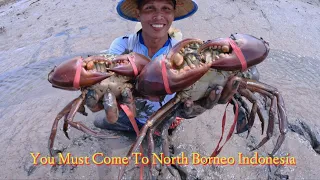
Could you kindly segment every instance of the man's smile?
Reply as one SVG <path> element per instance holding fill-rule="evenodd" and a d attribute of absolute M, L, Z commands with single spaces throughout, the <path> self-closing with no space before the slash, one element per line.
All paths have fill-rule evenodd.
<path fill-rule="evenodd" d="M 166 24 L 152 24 L 150 25 L 154 28 L 153 29 L 157 30 L 161 30 L 165 25 Z"/>

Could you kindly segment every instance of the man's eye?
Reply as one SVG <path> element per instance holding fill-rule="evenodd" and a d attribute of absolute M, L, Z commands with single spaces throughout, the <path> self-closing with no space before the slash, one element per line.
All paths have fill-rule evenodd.
<path fill-rule="evenodd" d="M 148 6 L 144 8 L 146 9 L 144 10 L 150 10 L 154 8 L 152 6 Z"/>
<path fill-rule="evenodd" d="M 173 9 L 169 7 L 163 7 L 163 9 L 167 11 L 171 11 Z"/>

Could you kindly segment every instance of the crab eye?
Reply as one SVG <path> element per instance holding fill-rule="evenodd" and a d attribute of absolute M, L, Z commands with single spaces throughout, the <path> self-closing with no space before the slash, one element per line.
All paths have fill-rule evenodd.
<path fill-rule="evenodd" d="M 231 34 L 230 37 L 232 40 L 236 40 L 236 37 L 235 39 L 234 34 Z"/>
<path fill-rule="evenodd" d="M 269 45 L 270 44 L 266 41 L 261 37 L 260 36 L 260 40 L 264 42 L 263 43 L 267 45 L 268 47 Z"/>

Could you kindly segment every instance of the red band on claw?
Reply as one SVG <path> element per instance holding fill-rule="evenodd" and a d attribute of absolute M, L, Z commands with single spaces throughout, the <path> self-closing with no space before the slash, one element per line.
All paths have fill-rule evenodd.
<path fill-rule="evenodd" d="M 234 51 L 236 55 L 240 61 L 242 67 L 242 71 L 245 71 L 247 68 L 247 63 L 243 54 L 241 50 L 234 41 L 234 39 L 233 41 L 230 37 L 229 39 L 229 43 Z"/>
<path fill-rule="evenodd" d="M 138 74 L 138 70 L 135 63 L 134 64 L 135 59 L 134 61 L 134 55 L 130 54 L 128 57 L 128 59 L 132 66 L 134 72 L 134 76 L 137 76 Z"/>
<path fill-rule="evenodd" d="M 81 58 L 77 60 L 76 69 L 77 67 L 73 83 L 73 87 L 79 89 L 80 87 L 80 75 L 82 66 L 83 58 Z"/>
<path fill-rule="evenodd" d="M 169 86 L 168 77 L 166 68 L 164 60 L 165 60 L 165 55 L 164 57 L 161 61 L 162 76 L 163 80 L 166 93 L 171 94 L 172 94 L 172 92 Z"/>

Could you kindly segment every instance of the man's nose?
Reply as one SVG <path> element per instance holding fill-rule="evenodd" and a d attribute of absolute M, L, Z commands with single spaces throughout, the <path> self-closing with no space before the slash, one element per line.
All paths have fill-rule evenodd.
<path fill-rule="evenodd" d="M 154 20 L 160 20 L 164 18 L 164 16 L 162 12 L 157 11 L 157 13 L 156 11 L 153 17 Z"/>

